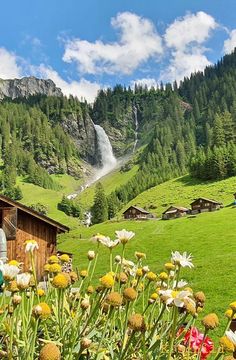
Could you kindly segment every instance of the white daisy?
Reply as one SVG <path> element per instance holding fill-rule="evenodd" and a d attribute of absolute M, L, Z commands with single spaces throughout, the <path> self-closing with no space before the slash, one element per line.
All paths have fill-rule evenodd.
<path fill-rule="evenodd" d="M 32 252 L 30 253 L 34 252 L 34 251 L 39 249 L 38 243 L 34 240 L 29 240 L 25 242 L 26 246 L 25 248 L 25 252 Z"/>
<path fill-rule="evenodd" d="M 194 267 L 194 265 L 192 263 L 192 256 L 190 253 L 188 256 L 187 252 L 184 252 L 182 255 L 177 251 L 173 252 L 172 253 L 172 257 L 171 259 L 174 264 L 177 264 L 182 266 L 183 267 Z"/>
<path fill-rule="evenodd" d="M 231 330 L 227 331 L 225 333 L 228 339 L 236 346 L 236 332 L 234 332 Z"/>
<path fill-rule="evenodd" d="M 121 240 L 117 239 L 113 241 L 108 237 L 104 237 L 100 239 L 99 242 L 103 245 L 109 248 L 110 249 L 111 249 L 117 246 L 120 242 L 120 241 Z"/>
<path fill-rule="evenodd" d="M 124 229 L 120 231 L 115 231 L 117 237 L 122 244 L 126 244 L 129 240 L 135 236 L 135 233 L 131 231 L 128 231 Z"/>
<path fill-rule="evenodd" d="M 173 304 L 178 307 L 183 307 L 184 305 L 184 300 L 191 301 L 189 302 L 194 301 L 188 296 L 191 296 L 191 293 L 188 291 L 179 291 L 181 292 L 170 290 L 172 289 L 167 289 L 169 290 L 160 290 L 159 293 L 162 297 L 166 304 L 167 305 Z"/>
<path fill-rule="evenodd" d="M 176 284 L 178 289 L 185 287 L 188 283 L 182 279 L 178 281 L 178 283 L 175 281 L 174 280 L 173 287 L 176 288 Z"/>
<path fill-rule="evenodd" d="M 20 271 L 20 269 L 16 266 L 14 265 L 4 264 L 0 266 L 0 270 L 1 270 L 3 275 L 6 280 L 13 280 Z"/>
<path fill-rule="evenodd" d="M 24 289 L 28 287 L 30 282 L 31 276 L 29 273 L 21 273 L 23 274 L 18 274 L 16 277 L 17 286 L 22 289 Z"/>

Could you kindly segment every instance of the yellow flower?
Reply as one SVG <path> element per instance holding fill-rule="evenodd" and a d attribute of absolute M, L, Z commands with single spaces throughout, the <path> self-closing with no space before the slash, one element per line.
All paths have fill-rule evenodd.
<path fill-rule="evenodd" d="M 234 344 L 229 340 L 227 336 L 222 336 L 224 337 L 221 337 L 219 341 L 221 348 L 223 352 L 229 352 L 233 353 L 234 351 Z"/>
<path fill-rule="evenodd" d="M 157 279 L 157 275 L 154 273 L 150 271 L 149 271 L 146 276 L 146 278 L 150 281 L 156 281 Z"/>
<path fill-rule="evenodd" d="M 63 254 L 60 256 L 60 260 L 63 262 L 69 262 L 70 260 L 70 258 L 68 254 Z"/>
<path fill-rule="evenodd" d="M 128 327 L 135 331 L 135 332 L 138 331 L 144 332 L 146 329 L 146 327 L 143 316 L 142 315 L 137 313 L 130 316 L 128 320 Z"/>
<path fill-rule="evenodd" d="M 51 264 L 49 268 L 49 272 L 53 273 L 57 273 L 61 272 L 62 268 L 61 267 L 58 263 L 55 263 Z"/>
<path fill-rule="evenodd" d="M 60 360 L 61 358 L 61 356 L 59 348 L 53 343 L 49 343 L 45 345 L 44 345 L 40 352 L 39 356 L 39 360 Z"/>
<path fill-rule="evenodd" d="M 83 310 L 85 310 L 89 308 L 90 304 L 90 303 L 88 299 L 84 299 L 82 300 L 80 305 Z"/>
<path fill-rule="evenodd" d="M 153 300 L 157 300 L 159 296 L 157 293 L 154 293 L 149 297 Z"/>
<path fill-rule="evenodd" d="M 205 295 L 202 291 L 198 291 L 200 292 L 196 292 L 194 295 L 194 299 L 195 297 L 196 302 L 203 304 L 204 304 L 206 299 Z"/>
<path fill-rule="evenodd" d="M 51 255 L 53 256 L 50 256 L 48 261 L 50 264 L 54 264 L 59 262 L 59 260 L 57 256 L 55 255 Z"/>
<path fill-rule="evenodd" d="M 53 278 L 52 283 L 52 284 L 54 287 L 63 289 L 67 287 L 68 287 L 69 283 L 67 276 L 66 277 L 64 273 L 60 273 L 58 274 Z"/>
<path fill-rule="evenodd" d="M 45 264 L 44 266 L 44 270 L 45 272 L 49 272 L 50 270 L 50 264 Z"/>
<path fill-rule="evenodd" d="M 173 263 L 169 262 L 167 264 L 166 262 L 164 266 L 167 271 L 171 271 L 175 269 L 175 265 Z"/>
<path fill-rule="evenodd" d="M 33 308 L 33 312 L 34 316 L 39 318 L 40 319 L 44 319 L 48 318 L 51 314 L 51 310 L 47 303 L 43 302 L 36 305 Z"/>
<path fill-rule="evenodd" d="M 88 274 L 87 270 L 82 270 L 80 271 L 80 275 L 82 278 L 86 278 L 88 275 Z"/>
<path fill-rule="evenodd" d="M 134 301 L 137 297 L 137 293 L 135 289 L 131 287 L 129 288 L 124 289 L 123 295 L 126 300 L 129 301 Z"/>
<path fill-rule="evenodd" d="M 9 265 L 13 265 L 19 267 L 20 265 L 20 263 L 16 260 L 12 260 L 8 262 Z"/>
<path fill-rule="evenodd" d="M 86 349 L 89 348 L 92 342 L 91 340 L 85 337 L 83 339 L 82 337 L 80 344 L 82 349 Z"/>
<path fill-rule="evenodd" d="M 74 283 L 78 280 L 78 276 L 76 272 L 72 271 L 69 273 L 70 278 L 72 283 Z"/>
<path fill-rule="evenodd" d="M 131 282 L 131 286 L 134 288 L 137 286 L 138 282 L 136 279 L 132 279 Z"/>
<path fill-rule="evenodd" d="M 229 306 L 235 313 L 236 311 L 236 301 L 232 302 Z"/>
<path fill-rule="evenodd" d="M 113 287 L 115 281 L 114 280 L 113 276 L 109 274 L 104 275 L 101 279 L 100 277 L 100 281 L 101 285 L 105 288 L 109 288 L 108 289 Z"/>
<path fill-rule="evenodd" d="M 106 301 L 109 305 L 113 307 L 117 307 L 121 306 L 122 302 L 122 296 L 117 292 L 111 292 L 108 296 L 107 294 Z"/>
<path fill-rule="evenodd" d="M 19 291 L 16 280 L 12 280 L 11 282 L 10 280 L 9 286 L 8 284 L 7 290 L 13 293 L 16 292 L 18 292 Z"/>
<path fill-rule="evenodd" d="M 207 315 L 202 319 L 202 323 L 207 330 L 211 329 L 212 330 L 216 328 L 219 324 L 219 320 L 216 314 L 215 313 L 211 313 Z"/>
<path fill-rule="evenodd" d="M 145 258 L 146 260 L 146 254 L 141 252 L 135 252 L 135 257 L 139 260 Z"/>
<path fill-rule="evenodd" d="M 39 288 L 38 290 L 37 288 L 37 293 L 39 297 L 41 297 L 45 295 L 45 291 L 43 289 Z"/>
<path fill-rule="evenodd" d="M 229 319 L 236 319 L 236 315 L 232 309 L 227 309 L 225 313 L 225 316 Z"/>
<path fill-rule="evenodd" d="M 168 274 L 165 272 L 161 272 L 159 275 L 160 280 L 163 281 L 167 280 L 168 278 Z"/>
<path fill-rule="evenodd" d="M 94 289 L 93 286 L 89 285 L 91 286 L 88 286 L 87 291 L 88 294 L 90 294 L 94 293 Z"/>
<path fill-rule="evenodd" d="M 138 268 L 136 271 L 136 276 L 138 277 L 142 277 L 143 276 L 143 272 L 142 268 Z"/>
<path fill-rule="evenodd" d="M 119 283 L 123 284 L 127 283 L 128 279 L 127 275 L 123 272 L 116 274 L 116 281 L 121 282 Z"/>
<path fill-rule="evenodd" d="M 12 303 L 15 305 L 17 305 L 21 303 L 22 299 L 23 298 L 19 295 L 14 294 L 12 298 Z"/>

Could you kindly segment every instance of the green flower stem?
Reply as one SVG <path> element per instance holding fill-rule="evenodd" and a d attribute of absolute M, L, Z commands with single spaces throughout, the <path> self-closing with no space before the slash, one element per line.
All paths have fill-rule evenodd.
<path fill-rule="evenodd" d="M 38 285 L 37 280 L 36 271 L 35 264 L 34 255 L 32 251 L 31 250 L 30 255 L 31 264 L 33 275 L 33 276 L 35 284 L 36 292 L 38 300 L 39 302 L 39 296 L 37 292 Z"/>
<path fill-rule="evenodd" d="M 99 351 L 103 340 L 107 331 L 108 326 L 111 315 L 112 315 L 113 309 L 111 306 L 108 313 L 107 321 L 106 319 L 106 324 L 103 329 L 102 333 L 98 346 L 97 350 L 97 354 L 95 360 L 97 360 L 97 359 L 99 355 Z"/>
<path fill-rule="evenodd" d="M 149 338 L 152 339 L 154 335 L 156 329 L 160 320 L 163 315 L 165 310 L 165 306 L 163 305 L 158 316 L 156 321 L 153 327 L 150 335 Z"/>
<path fill-rule="evenodd" d="M 113 270 L 113 261 L 112 252 L 112 248 L 109 249 L 110 253 L 109 259 L 110 261 L 110 272 L 114 271 Z"/>
<path fill-rule="evenodd" d="M 99 247 L 100 243 L 98 242 L 97 250 L 95 258 L 94 263 L 91 274 L 89 278 L 89 284 L 91 284 L 95 270 L 97 263 L 99 252 Z"/>
<path fill-rule="evenodd" d="M 130 302 L 129 301 L 126 305 L 125 316 L 124 322 L 124 326 L 122 338 L 122 344 L 121 349 L 122 351 L 124 347 L 125 337 L 127 326 L 128 318 L 128 314 Z"/>
<path fill-rule="evenodd" d="M 29 357 L 27 357 L 27 359 L 32 360 L 34 360 L 35 350 L 35 346 L 37 334 L 38 331 L 39 319 L 36 319 L 35 324 L 34 330 L 33 332 L 33 336 L 32 340 L 30 344 L 30 350 Z"/>
<path fill-rule="evenodd" d="M 126 353 L 128 350 L 131 344 L 134 337 L 135 333 L 133 330 L 132 333 L 126 345 L 126 346 L 123 351 L 121 349 L 121 353 L 119 359 L 119 360 L 123 360 L 126 354 Z"/>
<path fill-rule="evenodd" d="M 180 270 L 181 268 L 179 264 L 176 272 L 176 283 L 175 290 L 179 289 L 178 288 L 178 283 L 180 275 Z"/>
<path fill-rule="evenodd" d="M 173 320 L 172 327 L 170 335 L 169 346 L 168 358 L 166 359 L 170 360 L 171 358 L 172 353 L 173 349 L 174 342 L 176 333 L 176 328 L 178 316 L 178 308 L 175 306 L 174 305 L 173 312 Z"/>
<path fill-rule="evenodd" d="M 89 323 L 95 314 L 98 308 L 101 303 L 102 298 L 106 295 L 107 291 L 107 290 L 106 288 L 104 292 L 103 290 L 99 298 L 98 299 L 97 303 L 96 303 L 94 308 L 91 312 L 82 330 L 79 335 L 80 336 L 82 336 L 84 333 Z"/>

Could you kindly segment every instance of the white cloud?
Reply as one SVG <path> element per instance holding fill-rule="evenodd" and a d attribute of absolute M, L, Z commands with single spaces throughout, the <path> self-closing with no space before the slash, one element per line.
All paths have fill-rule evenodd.
<path fill-rule="evenodd" d="M 103 73 L 113 74 L 117 73 L 126 74 L 130 74 L 142 64 L 151 58 L 156 57 L 161 54 L 163 50 L 161 37 L 158 34 L 152 22 L 135 14 L 129 12 L 119 13 L 119 14 L 111 20 L 111 24 L 114 29 L 118 30 L 119 34 L 119 41 L 111 43 L 105 43 L 102 41 L 98 40 L 94 42 L 89 42 L 85 40 L 75 39 L 66 42 L 65 51 L 63 58 L 64 62 L 76 62 L 79 72 L 92 74 Z"/>
<path fill-rule="evenodd" d="M 182 18 L 176 20 L 168 27 L 164 36 L 166 43 L 167 47 L 173 47 L 179 50 L 184 50 L 188 45 L 192 43 L 201 44 L 207 40 L 210 36 L 210 32 L 217 27 L 217 23 L 213 17 L 201 11 L 194 14 L 188 14 Z"/>
<path fill-rule="evenodd" d="M 195 48 L 197 49 L 192 49 L 191 53 L 186 53 L 179 51 L 173 52 L 173 57 L 170 62 L 166 69 L 162 71 L 160 76 L 160 80 L 167 82 L 172 82 L 176 80 L 178 82 L 184 79 L 184 77 L 189 77 L 193 73 L 204 70 L 206 66 L 210 65 L 211 63 L 203 53 L 202 55 L 202 49 Z"/>
<path fill-rule="evenodd" d="M 224 41 L 224 53 L 231 53 L 234 49 L 236 46 L 236 29 L 235 29 L 231 31 L 229 35 L 230 35 L 228 39 Z"/>
<path fill-rule="evenodd" d="M 1 47 L 0 50 L 0 78 L 5 79 L 18 78 L 22 76 L 22 70 L 20 66 L 19 66 L 17 62 L 17 58 L 15 54 L 6 50 L 5 48 Z"/>
<path fill-rule="evenodd" d="M 158 85 L 157 81 L 153 78 L 141 78 L 143 79 L 138 79 L 131 81 L 131 85 L 130 83 L 132 90 L 135 86 L 135 84 L 145 86 L 149 89 L 153 87 L 155 88 L 159 86 Z"/>
<path fill-rule="evenodd" d="M 44 65 L 40 65 L 39 67 L 35 68 L 33 68 L 33 72 L 38 76 L 45 78 L 49 78 L 54 81 L 57 87 L 61 88 L 62 91 L 64 95 L 68 96 L 70 95 L 77 96 L 79 99 L 84 98 L 89 102 L 93 102 L 96 96 L 98 91 L 101 87 L 98 83 L 94 82 L 91 82 L 83 78 L 79 81 L 72 81 L 68 82 L 61 78 L 59 74 L 53 69 Z"/>
<path fill-rule="evenodd" d="M 185 77 L 190 76 L 191 73 L 204 70 L 205 67 L 211 64 L 204 53 L 208 50 L 203 45 L 209 38 L 213 30 L 217 28 L 218 24 L 213 17 L 201 11 L 195 14 L 188 14 L 182 18 L 176 20 L 168 27 L 164 36 L 166 46 L 170 51 L 170 63 L 161 73 L 160 80 L 165 81 L 179 81 Z"/>

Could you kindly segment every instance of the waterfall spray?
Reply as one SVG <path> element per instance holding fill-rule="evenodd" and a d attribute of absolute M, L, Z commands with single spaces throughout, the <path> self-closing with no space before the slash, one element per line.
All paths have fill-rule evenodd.
<path fill-rule="evenodd" d="M 101 160 L 102 167 L 98 170 L 96 175 L 95 176 L 96 180 L 107 174 L 117 166 L 117 161 L 113 153 L 112 147 L 108 136 L 103 128 L 99 125 L 94 125 L 97 136 L 98 144 L 98 148 L 100 152 Z"/>

